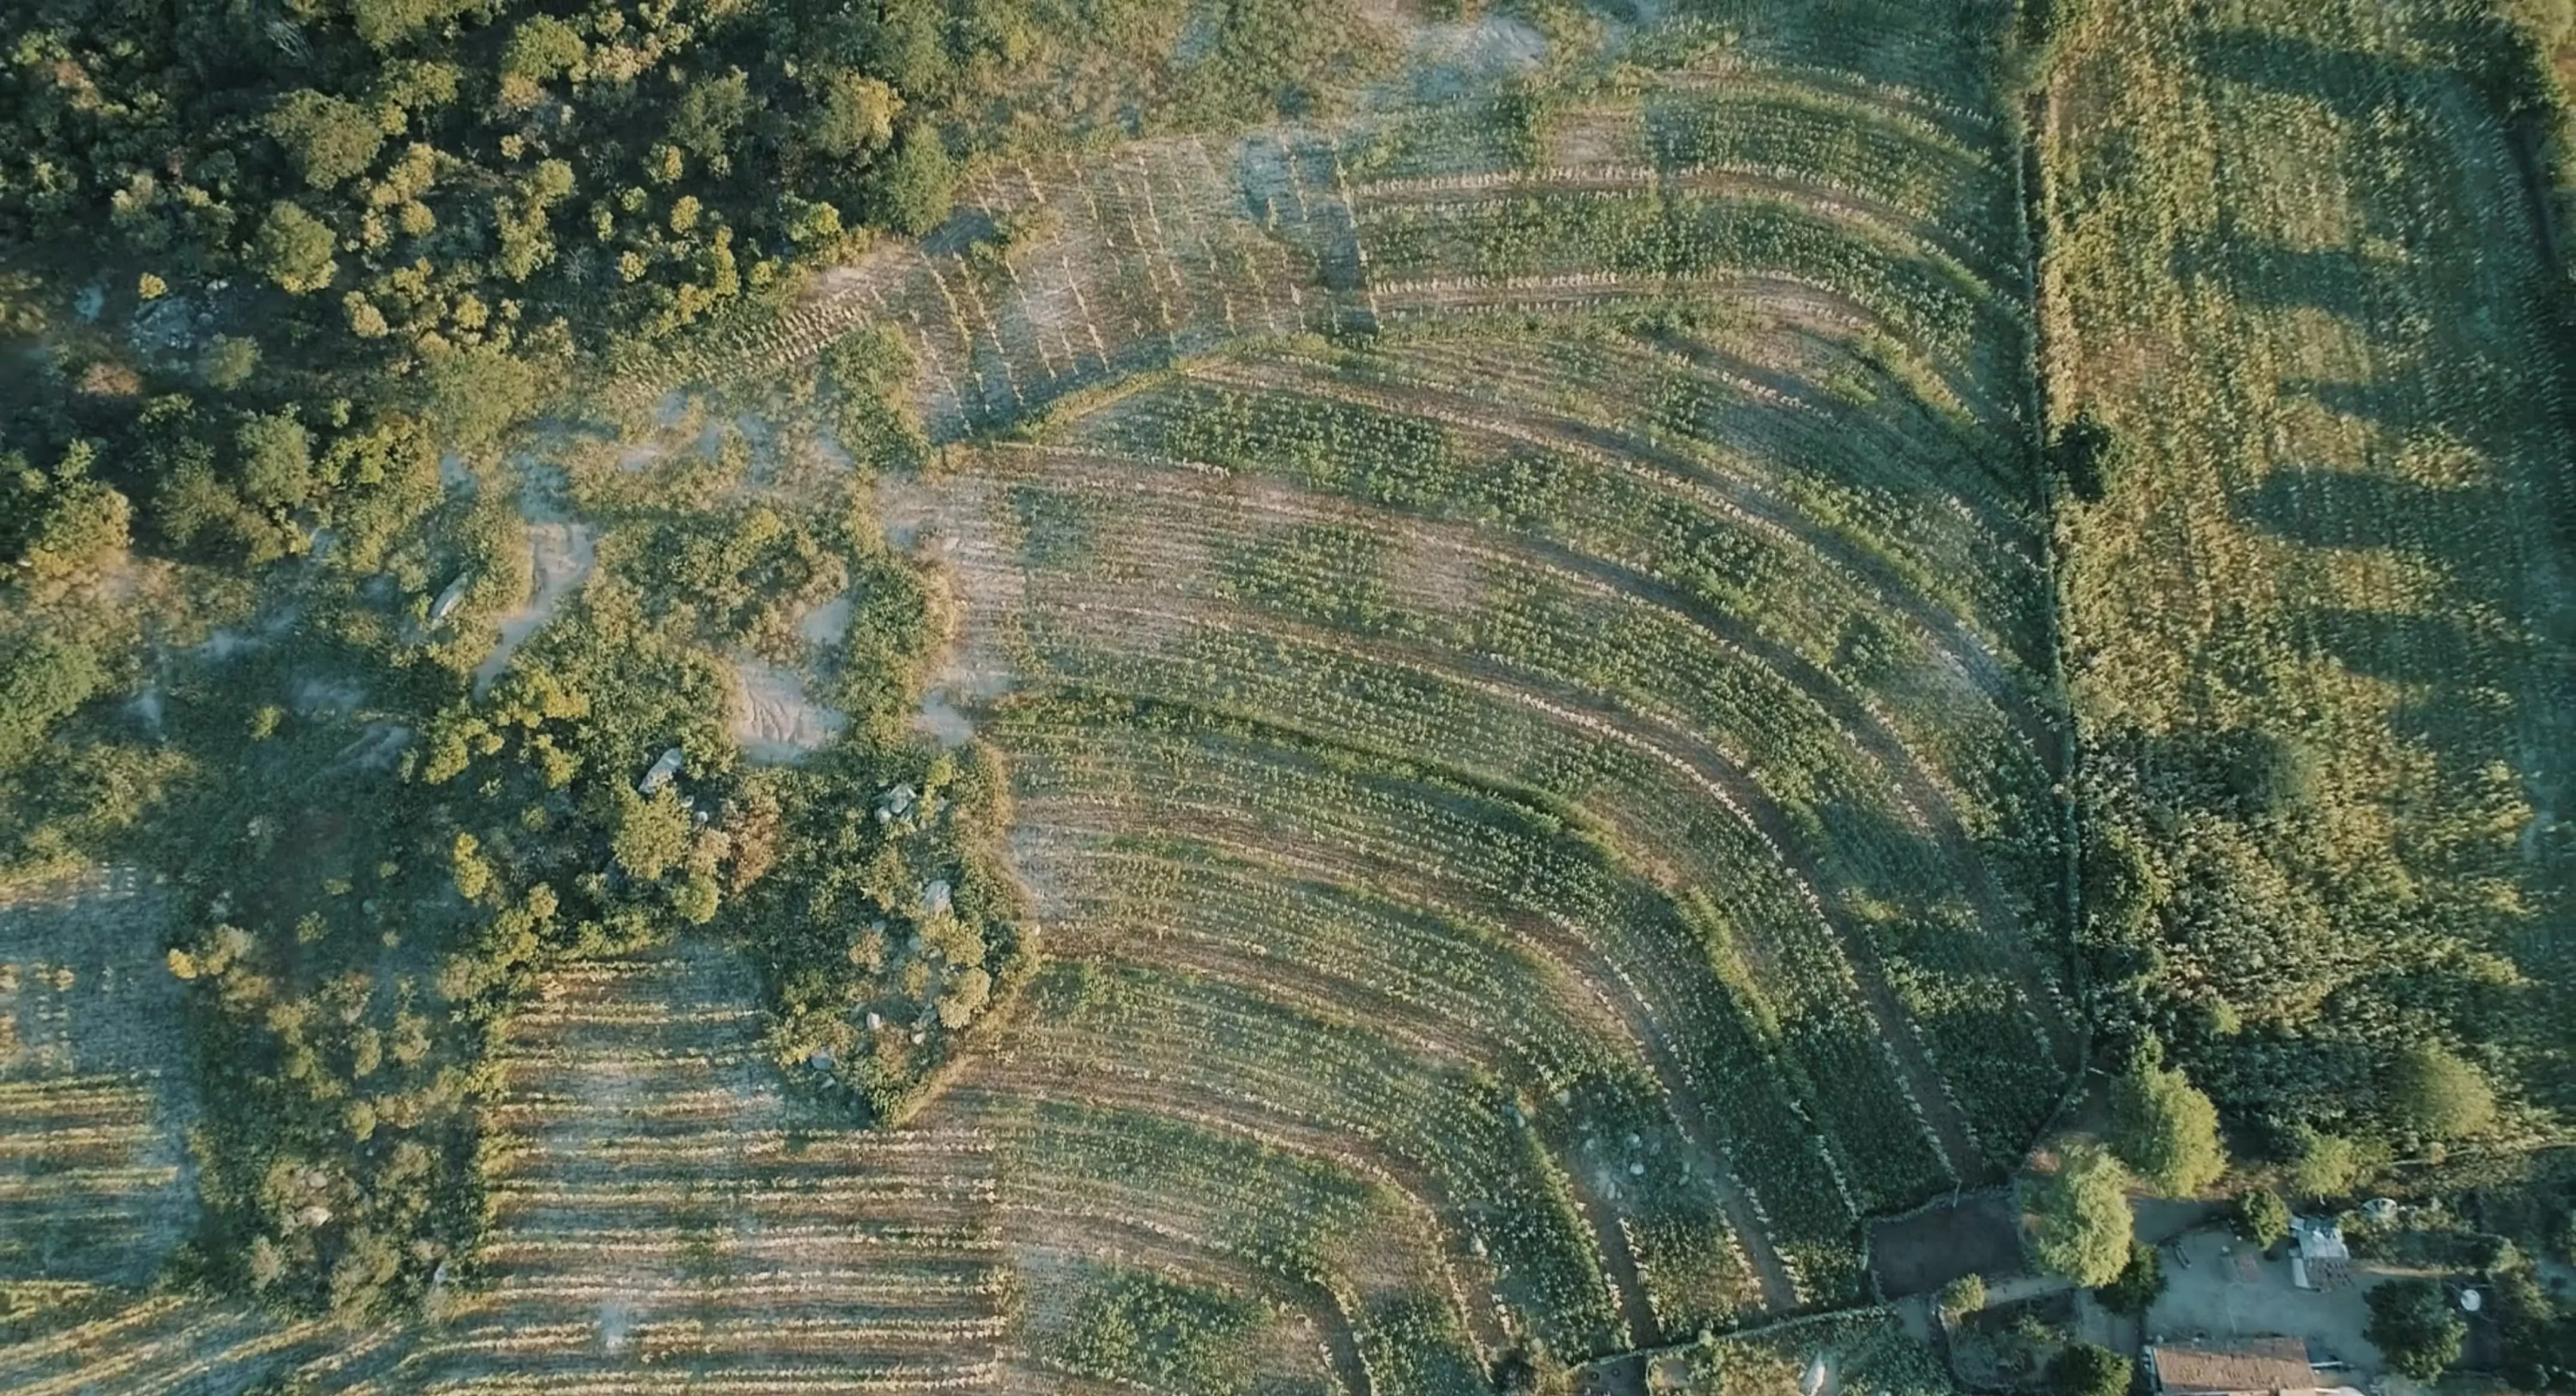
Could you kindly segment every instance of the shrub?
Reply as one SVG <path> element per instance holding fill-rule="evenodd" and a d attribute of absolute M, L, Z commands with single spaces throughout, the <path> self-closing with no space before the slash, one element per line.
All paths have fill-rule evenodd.
<path fill-rule="evenodd" d="M 2239 1234 L 2249 1241 L 2267 1250 L 2288 1234 L 2291 1218 L 2288 1206 L 2278 1194 L 2268 1189 L 2259 1189 L 2241 1196 L 2236 1206 L 2235 1225 Z"/>
<path fill-rule="evenodd" d="M 2086 503 L 2099 503 L 2116 487 L 2128 457 L 2121 439 L 2087 408 L 2062 428 L 2050 448 L 2051 463 L 2068 489 Z"/>

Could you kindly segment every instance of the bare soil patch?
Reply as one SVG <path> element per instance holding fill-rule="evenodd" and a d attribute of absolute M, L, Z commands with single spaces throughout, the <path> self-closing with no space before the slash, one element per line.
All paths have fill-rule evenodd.
<path fill-rule="evenodd" d="M 1903 1218 L 1872 1223 L 1869 1230 L 1871 1272 L 1883 1293 L 1892 1299 L 1935 1292 L 1950 1281 L 1973 1272 L 1991 1281 L 2023 1273 L 2026 1267 L 2019 1239 L 2019 1218 L 2009 1191 L 1990 1191 L 1931 1206 Z"/>
<path fill-rule="evenodd" d="M 847 716 L 815 700 L 807 691 L 805 675 L 750 655 L 735 655 L 730 662 L 738 688 L 738 702 L 731 729 L 747 755 L 756 762 L 790 763 L 825 745 L 847 727 Z"/>
<path fill-rule="evenodd" d="M 528 530 L 534 586 L 527 601 L 499 621 L 500 641 L 475 671 L 475 685 L 479 693 L 506 669 L 513 654 L 547 622 L 588 577 L 596 564 L 596 539 L 590 526 L 576 522 L 548 520 L 530 523 Z"/>

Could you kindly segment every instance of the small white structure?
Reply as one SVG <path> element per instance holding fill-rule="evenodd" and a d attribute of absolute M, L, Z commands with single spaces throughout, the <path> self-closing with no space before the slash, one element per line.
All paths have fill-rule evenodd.
<path fill-rule="evenodd" d="M 645 773 L 637 787 L 638 793 L 647 796 L 652 795 L 670 783 L 683 770 L 685 757 L 682 748 L 675 746 L 666 750 Z"/>
<path fill-rule="evenodd" d="M 926 884 L 922 889 L 922 898 L 927 913 L 932 914 L 948 911 L 952 903 L 952 888 L 946 880 L 937 880 Z"/>
<path fill-rule="evenodd" d="M 896 785 L 882 794 L 878 802 L 876 814 L 879 823 L 886 823 L 904 816 L 911 811 L 918 797 L 917 792 L 912 785 L 905 783 Z"/>
<path fill-rule="evenodd" d="M 2321 1290 L 2348 1284 L 2351 1254 L 2338 1223 L 2330 1218 L 2301 1218 L 2293 1218 L 2292 1233 L 2295 1245 L 2290 1261 L 2293 1284 L 2300 1289 Z"/>
<path fill-rule="evenodd" d="M 430 612 L 430 624 L 434 626 L 444 623 L 459 606 L 470 588 L 473 574 L 469 571 L 461 574 L 452 581 L 435 600 Z"/>

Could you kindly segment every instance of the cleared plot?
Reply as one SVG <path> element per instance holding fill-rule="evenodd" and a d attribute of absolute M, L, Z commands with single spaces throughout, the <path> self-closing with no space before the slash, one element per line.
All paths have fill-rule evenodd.
<path fill-rule="evenodd" d="M 861 324 L 890 325 L 903 332 L 919 366 L 918 407 L 935 435 L 1006 426 L 1075 393 L 1244 335 L 1278 335 L 1342 324 L 1362 272 L 1349 244 L 1350 217 L 1334 192 L 1332 156 L 1309 134 L 1263 128 L 1231 144 L 1196 135 L 1135 143 L 1112 152 L 1022 163 L 988 171 L 960 192 L 960 213 L 923 244 L 887 244 L 855 264 L 821 274 L 796 309 L 700 346 L 684 359 L 623 382 L 620 404 L 632 411 L 681 381 L 765 377 L 811 358 Z"/>
<path fill-rule="evenodd" d="M 187 1079 L 178 983 L 164 964 L 162 895 L 121 870 L 55 888 L 0 906 L 0 1279 L 133 1287 L 149 1281 L 192 1222 L 194 1198 L 186 1173 L 185 1131 L 195 1108 Z"/>
<path fill-rule="evenodd" d="M 473 1291 L 380 1385 L 403 1391 L 917 1391 L 979 1388 L 994 1377 L 1006 1267 L 992 1230 L 993 1153 L 977 1134 L 935 1130 L 874 1135 L 804 1113 L 784 1098 L 757 1041 L 761 1019 L 746 971 L 717 951 L 687 946 L 659 959 L 605 961 L 562 971 L 514 1025 L 501 1059 L 506 1083 L 489 1120 L 508 1139 L 507 1161 L 491 1184 L 496 1223 Z"/>

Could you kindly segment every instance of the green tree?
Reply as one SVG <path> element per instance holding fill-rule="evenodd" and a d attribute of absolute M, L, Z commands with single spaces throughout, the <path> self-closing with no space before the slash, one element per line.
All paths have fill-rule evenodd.
<path fill-rule="evenodd" d="M 2037 1219 L 2036 1254 L 2043 1265 L 2090 1289 L 2108 1285 L 2118 1278 L 2129 1261 L 2133 1227 L 2120 1166 L 2107 1152 L 2087 1144 L 2067 1148 L 2058 1171 L 2028 1180 L 2027 1199 Z"/>
<path fill-rule="evenodd" d="M 307 502 L 313 487 L 311 437 L 290 412 L 250 415 L 236 430 L 242 496 L 253 504 L 279 511 L 288 510 Z"/>
<path fill-rule="evenodd" d="M 477 446 L 491 442 L 538 407 L 542 388 L 534 367 L 491 345 L 444 351 L 430 357 L 423 373 L 423 407 L 444 441 L 457 446 Z"/>
<path fill-rule="evenodd" d="M 23 763 L 40 750 L 51 727 L 105 687 L 108 676 L 96 652 L 79 641 L 41 633 L 0 650 L 0 771 Z"/>
<path fill-rule="evenodd" d="M 2287 1177 L 2293 1194 L 2308 1202 L 2347 1196 L 2359 1185 L 2368 1168 L 2363 1146 L 2349 1138 L 2310 1130 L 2302 1130 Z"/>
<path fill-rule="evenodd" d="M 817 151 L 837 159 L 882 150 L 892 139 L 893 121 L 904 105 L 898 95 L 885 82 L 854 72 L 839 69 L 826 74 L 818 81 L 817 107 L 808 138 Z"/>
<path fill-rule="evenodd" d="M 353 103 L 310 89 L 289 93 L 267 114 L 262 126 L 282 146 L 310 188 L 325 189 L 365 172 L 381 149 L 384 134 L 371 112 Z"/>
<path fill-rule="evenodd" d="M 350 9 L 352 20 L 361 38 L 372 47 L 380 51 L 389 49 L 443 19 L 478 6 L 482 0 L 351 0 Z"/>
<path fill-rule="evenodd" d="M 2063 1348 L 2051 1360 L 2048 1367 L 2049 1388 L 2060 1396 L 2124 1396 L 2131 1384 L 2134 1369 L 2130 1359 L 2097 1344 L 2076 1343 Z"/>
<path fill-rule="evenodd" d="M 627 790 L 620 790 L 619 811 L 610 846 L 617 861 L 631 875 L 642 881 L 654 881 L 687 857 L 691 824 L 688 812 L 674 788 L 667 785 L 648 798 Z"/>
<path fill-rule="evenodd" d="M 1943 1287 L 1938 1296 L 1938 1308 L 1945 1321 L 1954 1324 L 1983 1309 L 1987 1301 L 1987 1288 L 1981 1274 L 1972 1273 L 1956 1278 Z"/>
<path fill-rule="evenodd" d="M 2167 1070 L 2139 1058 L 2115 1085 L 2113 1093 L 2113 1145 L 2120 1158 L 2145 1182 L 2168 1196 L 2192 1196 L 2209 1186 L 2225 1171 L 2226 1159 L 2219 1140 L 2217 1112 L 2211 1101 L 2178 1070 Z"/>
<path fill-rule="evenodd" d="M 87 577 L 102 556 L 124 549 L 130 540 L 131 509 L 124 494 L 88 476 L 95 452 L 86 442 L 73 445 L 50 472 L 22 467 L 11 471 L 0 461 L 0 562 L 13 562 L 23 577 L 39 589 L 52 590 Z"/>
<path fill-rule="evenodd" d="M 879 186 L 883 222 L 905 235 L 919 237 L 945 222 L 952 208 L 955 172 L 944 144 L 935 129 L 917 124 L 907 131 Z"/>
<path fill-rule="evenodd" d="M 199 359 L 199 373 L 208 386 L 226 392 L 239 388 L 250 381 L 259 366 L 261 356 L 257 342 L 249 337 L 217 335 Z"/>
<path fill-rule="evenodd" d="M 2371 1290 L 2367 1296 L 2368 1317 L 2363 1334 L 2399 1372 L 2419 1382 L 2433 1382 L 2460 1357 L 2468 1326 L 2449 1302 L 2440 1283 L 2429 1279 L 2406 1278 L 2389 1281 Z"/>
<path fill-rule="evenodd" d="M 2266 1251 L 2287 1235 L 2291 1220 L 2289 1208 L 2279 1194 L 2269 1189 L 2257 1189 L 2239 1197 L 2235 1211 L 2235 1226 L 2241 1236 Z"/>
<path fill-rule="evenodd" d="M 2383 1103 L 2394 1123 L 2419 1137 L 2437 1140 L 2455 1140 L 2482 1132 L 2493 1122 L 2497 1110 L 2493 1092 L 2476 1067 L 2441 1046 L 2422 1042 L 2403 1051 L 2387 1075 Z"/>
<path fill-rule="evenodd" d="M 2154 1247 L 2132 1238 L 2127 1263 L 2111 1283 L 2096 1290 L 2096 1297 L 2110 1312 L 2133 1317 L 2142 1316 L 2166 1288 L 2159 1255 Z"/>
<path fill-rule="evenodd" d="M 737 134 L 746 126 L 755 108 L 746 73 L 737 68 L 722 76 L 701 79 L 690 84 L 681 95 L 670 130 L 671 142 L 702 160 L 712 162 L 728 159 L 737 145 Z"/>
<path fill-rule="evenodd" d="M 883 0 L 879 21 L 869 45 L 867 66 L 907 96 L 916 98 L 937 93 L 946 84 L 951 68 L 945 33 L 947 18 L 937 0 Z"/>
<path fill-rule="evenodd" d="M 586 45 L 569 23 L 550 15 L 537 15 L 517 25 L 504 49 L 501 63 L 504 75 L 537 85 L 579 67 L 587 55 Z"/>
<path fill-rule="evenodd" d="M 257 267 L 278 285 L 292 294 L 302 295 L 327 287 L 336 274 L 336 240 L 329 226 L 290 200 L 273 203 L 253 239 L 252 256 Z"/>

